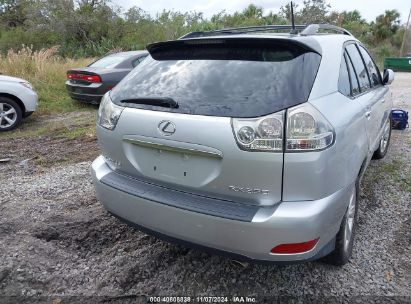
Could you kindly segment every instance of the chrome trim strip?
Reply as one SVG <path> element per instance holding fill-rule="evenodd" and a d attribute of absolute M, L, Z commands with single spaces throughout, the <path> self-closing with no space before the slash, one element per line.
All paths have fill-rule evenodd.
<path fill-rule="evenodd" d="M 183 148 L 171 143 L 164 144 L 160 143 L 156 143 L 151 141 L 137 139 L 128 137 L 124 137 L 123 141 L 136 145 L 156 149 L 174 152 L 187 154 L 212 157 L 222 159 L 224 154 L 221 152 L 208 151 L 203 149 L 193 148 Z"/>

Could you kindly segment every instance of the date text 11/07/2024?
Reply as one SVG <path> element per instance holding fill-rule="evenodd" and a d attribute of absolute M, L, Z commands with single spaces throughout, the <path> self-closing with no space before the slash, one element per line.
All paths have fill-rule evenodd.
<path fill-rule="evenodd" d="M 148 303 L 256 303 L 256 297 L 238 296 L 234 296 L 230 297 L 224 296 L 198 296 L 194 297 L 186 296 L 153 296 L 148 299 Z"/>

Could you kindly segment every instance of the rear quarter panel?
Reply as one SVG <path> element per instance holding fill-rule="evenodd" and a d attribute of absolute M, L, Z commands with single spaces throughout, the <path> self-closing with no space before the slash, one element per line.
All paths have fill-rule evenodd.
<path fill-rule="evenodd" d="M 350 99 L 336 91 L 335 93 L 310 101 L 311 104 L 319 110 L 335 129 L 335 142 L 331 147 L 323 151 L 315 152 L 285 153 L 284 160 L 284 178 L 283 201 L 315 200 L 323 198 L 332 194 L 341 189 L 350 185 L 356 180 L 363 162 L 367 158 L 368 142 L 364 119 L 364 111 L 363 104 L 354 99 Z"/>
<path fill-rule="evenodd" d="M 326 197 L 339 190 L 350 185 L 356 180 L 363 162 L 367 158 L 368 140 L 364 118 L 364 104 L 349 98 L 338 92 L 339 71 L 342 57 L 344 43 L 348 40 L 357 40 L 353 37 L 348 37 L 344 35 L 325 35 L 316 37 L 322 47 L 322 58 L 315 82 L 311 91 L 309 101 L 313 106 L 318 109 L 333 127 L 335 131 L 335 142 L 330 148 L 317 152 L 284 153 L 284 174 L 283 201 L 317 200 Z"/>

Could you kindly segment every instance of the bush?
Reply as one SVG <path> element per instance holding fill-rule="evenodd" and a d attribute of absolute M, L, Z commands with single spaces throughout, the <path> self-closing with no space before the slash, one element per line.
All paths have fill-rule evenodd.
<path fill-rule="evenodd" d="M 39 107 L 36 115 L 67 112 L 76 110 L 80 107 L 85 107 L 80 104 L 71 100 L 67 94 L 65 87 L 66 75 L 66 71 L 71 68 L 85 66 L 94 60 L 92 58 L 76 59 L 64 59 L 57 55 L 59 50 L 57 46 L 51 48 L 34 51 L 32 46 L 24 46 L 18 51 L 10 49 L 5 56 L 0 55 L 0 73 L 5 75 L 17 77 L 25 79 L 32 83 L 39 96 Z"/>
<path fill-rule="evenodd" d="M 387 57 L 397 57 L 398 55 L 398 50 L 395 49 L 392 44 L 388 42 L 385 42 L 380 45 L 376 47 L 371 47 L 370 50 L 371 54 L 372 53 L 373 57 L 381 71 L 383 71 L 384 65 L 384 59 Z"/>

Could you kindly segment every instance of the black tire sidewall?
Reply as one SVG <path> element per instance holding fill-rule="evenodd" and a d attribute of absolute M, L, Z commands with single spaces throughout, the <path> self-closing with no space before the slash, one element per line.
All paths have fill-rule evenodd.
<path fill-rule="evenodd" d="M 389 118 L 389 135 L 387 145 L 384 151 L 381 150 L 381 142 L 378 148 L 374 153 L 373 158 L 376 159 L 380 159 L 384 158 L 387 153 L 389 147 L 391 136 L 392 129 L 392 125 L 391 118 Z"/>
<path fill-rule="evenodd" d="M 346 212 L 343 217 L 341 223 L 340 228 L 336 236 L 335 244 L 335 248 L 329 255 L 324 258 L 324 262 L 334 265 L 341 266 L 348 262 L 352 254 L 358 219 L 358 209 L 359 187 L 359 183 L 358 178 L 355 184 L 355 211 L 354 220 L 350 242 L 348 247 L 345 251 L 344 246 L 344 234 L 346 222 L 347 213 L 349 206 L 347 206 Z"/>
<path fill-rule="evenodd" d="M 21 122 L 22 118 L 22 110 L 18 103 L 13 100 L 6 97 L 0 97 L 0 103 L 8 104 L 9 105 L 15 109 L 17 116 L 16 122 L 12 125 L 6 128 L 0 128 L 0 132 L 12 130 L 18 126 Z"/>

